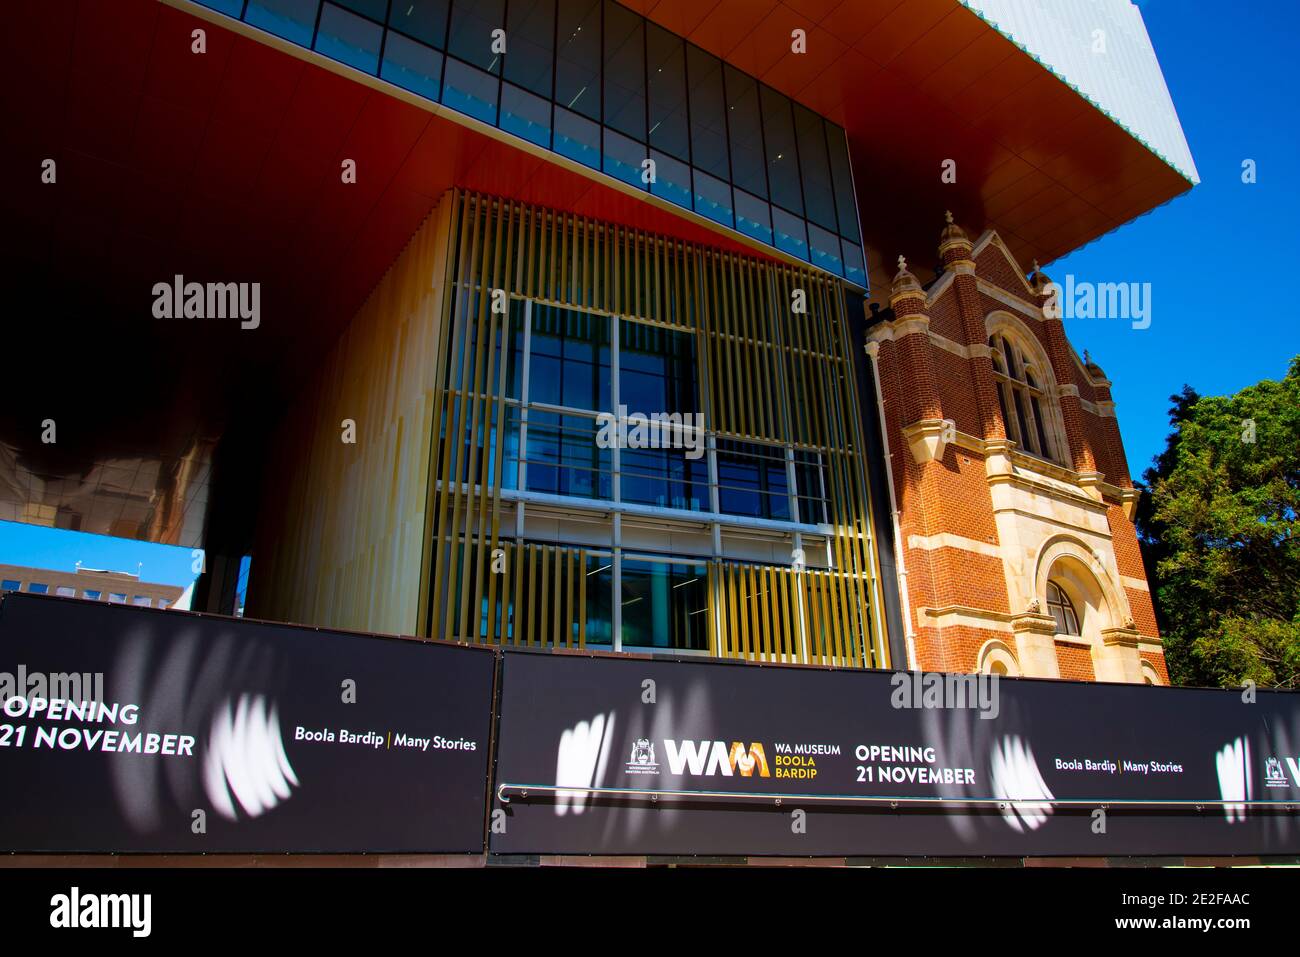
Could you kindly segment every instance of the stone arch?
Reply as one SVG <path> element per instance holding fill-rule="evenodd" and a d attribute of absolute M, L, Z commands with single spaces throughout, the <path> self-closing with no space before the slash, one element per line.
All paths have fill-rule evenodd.
<path fill-rule="evenodd" d="M 1129 616 L 1127 600 L 1093 551 L 1079 539 L 1066 535 L 1058 535 L 1045 542 L 1037 560 L 1032 591 L 1046 614 L 1047 581 L 1055 581 L 1069 597 L 1081 619 L 1080 636 L 1100 642 L 1104 630 L 1122 627 Z"/>
<path fill-rule="evenodd" d="M 1014 652 L 1007 642 L 997 638 L 986 641 L 978 652 L 976 672 L 982 674 L 998 674 L 1004 676 L 1020 676 L 1022 672 Z"/>
<path fill-rule="evenodd" d="M 1144 658 L 1140 664 L 1143 679 L 1147 684 L 1159 686 L 1164 684 L 1158 671 L 1152 663 Z"/>

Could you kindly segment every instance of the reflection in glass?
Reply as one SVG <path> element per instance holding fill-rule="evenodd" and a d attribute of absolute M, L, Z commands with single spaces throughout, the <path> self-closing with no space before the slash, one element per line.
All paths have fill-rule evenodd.
<path fill-rule="evenodd" d="M 244 4 L 244 0 L 198 0 L 202 5 L 226 14 L 237 19 L 241 16 Z"/>
<path fill-rule="evenodd" d="M 772 202 L 802 216 L 803 206 L 798 159 L 790 100 L 766 86 L 761 86 L 763 126 L 767 163 L 767 175 Z"/>
<path fill-rule="evenodd" d="M 388 0 L 333 0 L 334 3 L 363 15 L 378 23 L 383 23 L 389 5 Z"/>
<path fill-rule="evenodd" d="M 720 506 L 722 513 L 766 519 L 787 520 L 791 518 L 789 485 L 784 449 L 755 443 L 718 439 L 717 444 L 717 460 Z"/>
<path fill-rule="evenodd" d="M 861 248 L 843 240 L 841 246 L 845 271 L 845 278 L 865 288 L 867 281 L 866 269 Z"/>
<path fill-rule="evenodd" d="M 244 18 L 247 23 L 310 49 L 320 0 L 250 0 Z"/>
<path fill-rule="evenodd" d="M 620 492 L 622 501 L 658 507 L 692 511 L 704 511 L 709 509 L 708 468 L 706 459 L 689 457 L 686 450 L 673 448 L 645 449 L 622 448 L 620 452 Z"/>
<path fill-rule="evenodd" d="M 622 321 L 620 327 L 620 403 L 633 412 L 693 413 L 699 410 L 699 391 L 696 380 L 695 337 L 693 333 L 673 331 L 633 321 Z"/>
<path fill-rule="evenodd" d="M 773 207 L 772 211 L 775 245 L 783 251 L 802 259 L 808 259 L 808 251 L 805 222 L 803 219 L 786 212 L 778 207 Z"/>
<path fill-rule="evenodd" d="M 731 228 L 734 223 L 731 189 L 727 184 L 697 169 L 694 174 L 695 211 Z"/>
<path fill-rule="evenodd" d="M 708 572 L 705 564 L 683 564 L 631 559 L 622 561 L 621 638 L 623 647 L 647 647 L 702 651 L 708 651 Z"/>
<path fill-rule="evenodd" d="M 612 621 L 613 556 L 589 554 L 586 561 L 586 644 L 591 645 L 613 645 Z"/>
<path fill-rule="evenodd" d="M 529 411 L 526 448 L 527 491 L 592 499 L 608 499 L 612 498 L 611 452 L 596 443 L 597 423 L 594 418 L 538 411 L 535 407 Z"/>
<path fill-rule="evenodd" d="M 389 32 L 384 47 L 384 57 L 380 76 L 386 80 L 427 98 L 435 100 L 439 98 L 443 54 L 394 32 Z"/>
<path fill-rule="evenodd" d="M 841 235 L 856 242 L 860 240 L 860 236 L 847 141 L 844 131 L 827 121 L 825 127 L 838 214 L 839 230 Z"/>
<path fill-rule="evenodd" d="M 594 120 L 600 120 L 601 18 L 601 0 L 567 0 L 558 6 L 555 98 L 557 105 L 576 111 Z"/>
<path fill-rule="evenodd" d="M 454 0 L 448 43 L 449 53 L 487 72 L 500 74 L 501 54 L 494 51 L 493 31 L 505 28 L 504 0 Z"/>
<path fill-rule="evenodd" d="M 550 147 L 550 120 L 551 104 L 549 100 L 538 97 L 508 83 L 502 85 L 499 127 L 543 147 Z"/>
<path fill-rule="evenodd" d="M 656 177 L 650 188 L 652 193 L 684 207 L 690 210 L 692 202 L 690 167 L 656 150 L 651 150 L 651 157 L 656 163 Z"/>
<path fill-rule="evenodd" d="M 763 139 L 757 81 L 727 64 L 724 68 L 733 185 L 766 199 L 768 194 L 765 171 Z"/>
<path fill-rule="evenodd" d="M 600 144 L 601 130 L 599 125 L 583 117 L 564 109 L 557 105 L 555 109 L 555 126 L 554 149 L 557 153 L 596 169 L 600 169 Z"/>
<path fill-rule="evenodd" d="M 322 9 L 316 39 L 315 49 L 326 56 L 365 72 L 373 74 L 377 71 L 382 30 L 379 25 L 341 9 L 327 2 Z"/>
<path fill-rule="evenodd" d="M 805 211 L 809 220 L 832 232 L 837 230 L 835 199 L 831 178 L 826 142 L 825 125 L 821 117 L 800 104 L 794 103 L 794 111 Z"/>
<path fill-rule="evenodd" d="M 687 116 L 687 107 L 685 45 L 682 39 L 652 23 L 647 23 L 646 30 L 649 126 L 648 133 L 650 144 L 684 161 L 689 161 L 689 130 Z"/>
<path fill-rule="evenodd" d="M 735 193 L 736 228 L 741 232 L 770 245 L 772 241 L 772 231 L 769 204 L 758 198 L 745 193 L 738 189 Z"/>
<path fill-rule="evenodd" d="M 435 47 L 444 48 L 448 13 L 449 0 L 396 0 L 391 5 L 389 16 L 389 25 L 407 35 Z M 390 35 L 388 43 L 393 42 Z"/>
<path fill-rule="evenodd" d="M 726 109 L 721 61 L 691 44 L 687 46 L 692 158 L 693 165 L 707 173 L 724 181 L 731 179 L 728 155 Z"/>
<path fill-rule="evenodd" d="M 510 0 L 507 17 L 507 33 L 509 42 L 504 68 L 504 78 L 548 100 L 552 99 L 552 83 L 555 1 L 551 0 Z"/>
<path fill-rule="evenodd" d="M 612 411 L 610 379 L 609 317 L 535 303 L 533 310 L 529 396 L 530 403 L 542 403 L 596 411 Z"/>
<path fill-rule="evenodd" d="M 604 132 L 604 154 L 603 171 L 640 189 L 646 189 L 648 184 L 643 180 L 643 162 L 648 157 L 645 146 L 608 128 Z"/>
<path fill-rule="evenodd" d="M 615 0 L 605 0 L 604 46 L 604 121 L 606 125 L 642 142 L 646 137 L 645 66 L 644 53 L 644 19 Z"/>
<path fill-rule="evenodd" d="M 490 124 L 495 124 L 497 111 L 497 94 L 499 82 L 496 78 L 482 71 L 449 57 L 446 66 L 443 103 L 465 114 Z"/>
<path fill-rule="evenodd" d="M 821 454 L 815 451 L 797 450 L 793 454 L 798 496 L 798 521 L 807 524 L 824 524 L 828 522 L 828 493 L 825 482 L 825 474 L 821 461 Z"/>
<path fill-rule="evenodd" d="M 839 276 L 844 276 L 844 267 L 840 251 L 840 241 L 835 235 L 809 222 L 807 226 L 809 233 L 809 248 L 811 255 L 811 262 L 818 267 Z"/>

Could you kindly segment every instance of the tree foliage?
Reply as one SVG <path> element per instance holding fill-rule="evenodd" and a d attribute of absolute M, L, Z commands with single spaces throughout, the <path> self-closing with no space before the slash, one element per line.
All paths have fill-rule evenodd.
<path fill-rule="evenodd" d="M 1249 679 L 1261 686 L 1300 687 L 1300 459 L 1300 355 L 1281 381 L 1264 380 L 1227 397 L 1202 397 L 1189 387 L 1171 398 L 1170 422 L 1173 428 L 1166 447 L 1143 476 L 1147 490 L 1136 517 L 1172 677 L 1176 683 L 1236 686 Z"/>

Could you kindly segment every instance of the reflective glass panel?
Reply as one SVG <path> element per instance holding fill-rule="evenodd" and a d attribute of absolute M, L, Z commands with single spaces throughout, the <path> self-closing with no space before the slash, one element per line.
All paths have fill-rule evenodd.
<path fill-rule="evenodd" d="M 549 101 L 505 82 L 502 87 L 499 125 L 501 129 L 519 136 L 542 147 L 550 147 L 550 123 L 551 105 Z"/>
<path fill-rule="evenodd" d="M 761 86 L 760 91 L 767 162 L 767 175 L 773 203 L 802 216 L 803 205 L 797 152 L 790 100 L 766 86 Z"/>
<path fill-rule="evenodd" d="M 724 181 L 730 178 L 728 153 L 726 103 L 724 94 L 722 64 L 718 59 L 692 45 L 687 45 L 687 53 L 692 159 L 693 165 L 707 173 Z"/>
<path fill-rule="evenodd" d="M 825 126 L 822 117 L 796 102 L 793 106 L 806 215 L 811 221 L 832 232 L 837 230 L 835 199 L 830 172 L 825 133 Z"/>
<path fill-rule="evenodd" d="M 493 31 L 505 29 L 504 0 L 455 0 L 452 11 L 448 44 L 448 52 L 474 66 L 488 72 L 499 74 L 502 55 L 494 50 L 494 46 L 499 47 L 493 36 Z"/>
<path fill-rule="evenodd" d="M 557 105 L 554 111 L 555 134 L 553 147 L 557 153 L 596 169 L 601 168 L 600 157 L 601 127 L 596 123 Z"/>
<path fill-rule="evenodd" d="M 643 162 L 648 158 L 646 146 L 607 127 L 604 131 L 604 148 L 603 171 L 639 189 L 648 189 L 648 184 L 644 178 Z"/>
<path fill-rule="evenodd" d="M 601 21 L 601 0 L 564 0 L 558 8 L 555 90 L 555 99 L 557 104 L 596 120 L 600 119 Z"/>
<path fill-rule="evenodd" d="M 856 242 L 860 241 L 860 236 L 847 141 L 843 130 L 827 122 L 825 126 L 838 218 L 839 231 L 841 235 Z"/>
<path fill-rule="evenodd" d="M 373 74 L 378 71 L 379 51 L 383 28 L 379 25 L 326 2 L 321 12 L 320 21 L 314 48 L 322 54 L 362 71 Z"/>
<path fill-rule="evenodd" d="M 692 333 L 674 331 L 632 321 L 622 321 L 620 325 L 620 403 L 632 412 L 692 413 L 699 410 L 699 392 L 696 380 L 695 337 Z"/>
<path fill-rule="evenodd" d="M 528 401 L 595 411 L 612 411 L 610 381 L 609 317 L 534 303 Z"/>
<path fill-rule="evenodd" d="M 693 176 L 695 201 L 695 211 L 729 227 L 734 226 L 734 216 L 731 189 L 725 182 L 696 169 Z"/>
<path fill-rule="evenodd" d="M 688 166 L 656 150 L 651 150 L 651 157 L 656 163 L 656 176 L 650 187 L 650 191 L 690 210 L 692 197 L 690 171 Z"/>
<path fill-rule="evenodd" d="M 604 43 L 604 121 L 607 126 L 639 141 L 645 141 L 646 127 L 644 19 L 615 0 L 605 0 Z"/>
<path fill-rule="evenodd" d="M 622 625 L 621 639 L 624 647 L 644 647 L 704 651 L 708 650 L 708 581 L 707 566 L 703 564 L 682 564 L 632 559 L 624 559 L 621 570 L 622 592 L 620 596 Z"/>
<path fill-rule="evenodd" d="M 435 101 L 439 99 L 443 55 L 427 46 L 390 31 L 387 36 L 384 47 L 384 58 L 380 74 L 382 78 L 420 95 Z"/>
<path fill-rule="evenodd" d="M 499 81 L 493 76 L 448 56 L 445 73 L 445 84 L 442 101 L 445 105 L 490 124 L 495 124 L 497 111 L 497 100 Z"/>
<path fill-rule="evenodd" d="M 389 25 L 409 36 L 440 49 L 444 47 L 449 8 L 449 0 L 394 0 L 389 11 Z"/>
<path fill-rule="evenodd" d="M 689 129 L 687 113 L 687 101 L 685 45 L 682 39 L 652 23 L 648 23 L 646 36 L 649 121 L 648 137 L 651 145 L 684 161 L 689 161 Z"/>
<path fill-rule="evenodd" d="M 315 26 L 319 0 L 250 0 L 244 18 L 247 23 L 303 46 L 310 48 Z"/>
<path fill-rule="evenodd" d="M 727 104 L 727 118 L 731 158 L 733 185 L 763 198 L 768 196 L 767 190 L 758 86 L 753 78 L 727 64 L 724 69 Z"/>
<path fill-rule="evenodd" d="M 536 492 L 595 499 L 612 498 L 611 453 L 596 442 L 597 424 L 594 418 L 545 412 L 534 408 L 529 411 L 526 450 L 527 472 L 527 490 Z"/>
<path fill-rule="evenodd" d="M 717 443 L 717 460 L 720 506 L 722 513 L 767 519 L 790 520 L 790 492 L 788 483 L 784 449 L 773 446 L 719 439 Z"/>
<path fill-rule="evenodd" d="M 555 0 L 510 0 L 507 17 L 508 46 L 503 75 L 509 81 L 549 101 L 552 96 L 553 47 L 555 24 Z"/>
<path fill-rule="evenodd" d="M 739 231 L 768 244 L 772 244 L 772 230 L 769 204 L 763 200 L 737 189 L 734 191 L 735 197 L 736 227 Z"/>

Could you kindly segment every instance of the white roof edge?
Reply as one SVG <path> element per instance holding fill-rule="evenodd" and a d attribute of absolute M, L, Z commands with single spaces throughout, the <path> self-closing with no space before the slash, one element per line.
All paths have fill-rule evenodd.
<path fill-rule="evenodd" d="M 1129 0 L 960 0 L 961 4 L 997 30 L 1066 83 L 1195 186 L 1201 180 L 1139 8 Z"/>

